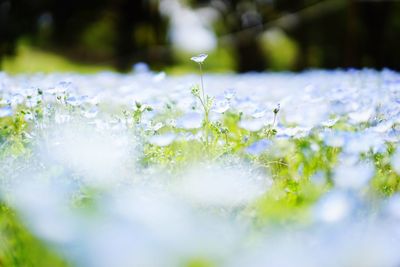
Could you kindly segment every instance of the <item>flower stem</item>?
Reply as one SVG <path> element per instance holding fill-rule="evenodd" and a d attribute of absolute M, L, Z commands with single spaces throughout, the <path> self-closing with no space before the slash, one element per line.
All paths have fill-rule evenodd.
<path fill-rule="evenodd" d="M 201 83 L 202 97 L 204 102 L 206 101 L 205 96 L 204 87 L 203 78 L 203 74 L 202 65 L 203 64 L 199 63 L 200 73 Z"/>
<path fill-rule="evenodd" d="M 208 150 L 209 144 L 209 120 L 208 115 L 209 117 L 208 105 L 207 100 L 205 96 L 204 84 L 203 80 L 203 76 L 202 63 L 199 63 L 200 75 L 201 83 L 201 87 L 202 95 L 200 98 L 200 102 L 202 103 L 204 110 L 205 115 L 204 119 L 205 125 L 205 134 L 206 146 Z"/>

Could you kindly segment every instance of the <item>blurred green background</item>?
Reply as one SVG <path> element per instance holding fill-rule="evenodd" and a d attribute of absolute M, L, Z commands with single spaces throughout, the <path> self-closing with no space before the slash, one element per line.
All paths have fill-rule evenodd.
<path fill-rule="evenodd" d="M 312 68 L 359 68 L 363 67 L 400 69 L 400 1 L 368 0 L 178 0 L 0 0 L 0 68 L 9 73 L 32 72 L 74 71 L 88 73 L 105 70 L 130 71 L 137 62 L 146 62 L 153 70 L 165 70 L 170 73 L 183 73 L 195 70 L 196 66 L 189 61 L 190 56 L 203 52 L 210 54 L 206 69 L 213 72 L 284 71 L 297 71 Z"/>

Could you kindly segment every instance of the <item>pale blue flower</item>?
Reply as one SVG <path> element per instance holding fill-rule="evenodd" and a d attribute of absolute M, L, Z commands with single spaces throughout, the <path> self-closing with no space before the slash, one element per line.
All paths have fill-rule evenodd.
<path fill-rule="evenodd" d="M 208 56 L 207 54 L 199 54 L 199 55 L 191 57 L 191 60 L 197 63 L 202 64 Z"/>
<path fill-rule="evenodd" d="M 4 106 L 6 107 L 1 107 L 0 110 L 0 118 L 5 117 L 11 116 L 13 115 L 13 111 L 11 107 L 9 106 Z"/>
<path fill-rule="evenodd" d="M 262 140 L 257 141 L 245 149 L 246 152 L 252 155 L 256 155 L 255 156 L 259 155 L 264 152 L 269 148 L 272 146 L 273 142 L 270 140 L 266 139 L 262 139 Z"/>

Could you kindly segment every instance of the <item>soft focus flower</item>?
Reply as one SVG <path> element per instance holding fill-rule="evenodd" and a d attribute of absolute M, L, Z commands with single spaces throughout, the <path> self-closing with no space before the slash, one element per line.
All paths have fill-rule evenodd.
<path fill-rule="evenodd" d="M 198 54 L 200 55 L 191 57 L 191 60 L 197 63 L 202 64 L 208 56 L 207 54 Z"/>

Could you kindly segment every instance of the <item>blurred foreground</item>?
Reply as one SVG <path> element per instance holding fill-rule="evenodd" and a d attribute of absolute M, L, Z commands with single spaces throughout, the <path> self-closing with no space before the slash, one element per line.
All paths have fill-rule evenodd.
<path fill-rule="evenodd" d="M 0 266 L 83 266 L 87 267 L 170 266 L 316 266 L 350 266 L 397 267 L 400 263 L 398 248 L 400 244 L 400 139 L 400 74 L 390 71 L 315 71 L 298 74 L 249 74 L 243 75 L 221 74 L 205 75 L 203 84 L 198 76 L 169 77 L 164 72 L 154 73 L 138 66 L 133 74 L 104 73 L 93 75 L 64 74 L 0 75 L 0 201 Z"/>

